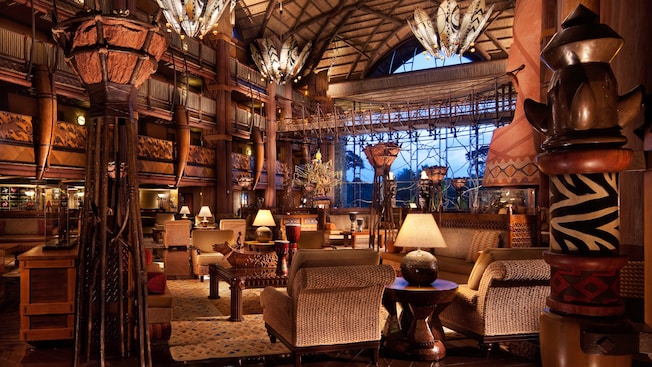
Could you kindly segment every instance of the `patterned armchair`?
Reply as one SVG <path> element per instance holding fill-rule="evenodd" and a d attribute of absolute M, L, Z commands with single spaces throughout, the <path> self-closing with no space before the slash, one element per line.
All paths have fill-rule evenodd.
<path fill-rule="evenodd" d="M 537 340 L 539 336 L 539 316 L 545 305 L 546 299 L 550 292 L 550 266 L 541 258 L 545 248 L 491 248 L 483 251 L 477 260 L 469 277 L 468 284 L 460 284 L 454 299 L 440 315 L 440 320 L 444 326 L 478 340 L 482 349 L 488 353 L 494 343 L 527 340 Z"/>
<path fill-rule="evenodd" d="M 392 283 L 395 278 L 395 272 L 390 265 L 379 265 L 379 254 L 372 250 L 331 250 L 299 249 L 292 262 L 288 277 L 287 290 L 268 287 L 261 292 L 261 303 L 263 307 L 263 318 L 272 343 L 278 339 L 293 352 L 295 366 L 300 366 L 302 353 L 320 353 L 350 349 L 370 349 L 372 362 L 377 363 L 378 359 L 381 332 L 380 317 L 381 301 L 385 286 Z"/>

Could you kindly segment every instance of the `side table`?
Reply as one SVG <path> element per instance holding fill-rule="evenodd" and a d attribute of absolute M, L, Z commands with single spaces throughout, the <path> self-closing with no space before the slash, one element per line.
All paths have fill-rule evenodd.
<path fill-rule="evenodd" d="M 361 231 L 357 231 L 355 232 L 347 231 L 342 231 L 341 233 L 343 237 L 343 246 L 351 246 L 351 248 L 355 249 L 356 247 L 357 237 L 360 236 L 367 236 L 367 238 L 370 234 L 369 230 L 365 230 Z"/>
<path fill-rule="evenodd" d="M 429 286 L 411 286 L 403 277 L 397 277 L 394 283 L 386 287 L 383 298 L 383 304 L 389 314 L 383 333 L 383 340 L 382 344 L 384 351 L 393 356 L 406 356 L 411 359 L 431 361 L 437 361 L 445 357 L 446 353 L 444 342 L 445 338 L 439 315 L 454 298 L 458 285 L 451 281 L 438 279 Z M 397 301 L 402 306 L 402 312 L 399 318 L 397 312 Z"/>
<path fill-rule="evenodd" d="M 234 267 L 230 268 L 226 268 L 218 264 L 210 264 L 209 269 L 210 281 L 209 298 L 214 299 L 220 298 L 218 291 L 218 280 L 226 281 L 230 285 L 231 307 L 231 313 L 228 321 L 243 321 L 242 289 L 265 288 L 266 286 L 283 287 L 287 286 L 287 275 L 277 275 L 276 268 L 254 267 L 246 267 L 240 268 Z"/>
<path fill-rule="evenodd" d="M 263 252 L 271 252 L 275 250 L 275 242 L 272 241 L 268 242 L 249 241 L 245 241 L 245 244 L 248 249 L 248 250 L 252 251 Z"/>

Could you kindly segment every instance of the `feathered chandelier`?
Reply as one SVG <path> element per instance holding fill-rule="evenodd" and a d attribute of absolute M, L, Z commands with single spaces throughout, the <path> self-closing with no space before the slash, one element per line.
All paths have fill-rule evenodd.
<path fill-rule="evenodd" d="M 179 34 L 182 40 L 185 36 L 202 38 L 210 32 L 217 34 L 217 23 L 226 9 L 232 12 L 236 4 L 237 0 L 156 0 L 159 6 L 163 12 L 167 20 L 166 26 L 169 33 L 172 29 Z"/>
<path fill-rule="evenodd" d="M 312 44 L 309 41 L 300 52 L 298 43 L 294 37 L 290 36 L 283 43 L 277 37 L 273 37 L 257 39 L 255 44 L 252 42 L 250 46 L 253 60 L 256 65 L 265 78 L 278 84 L 282 84 L 298 75 L 306 60 Z M 258 48 L 255 46 L 257 42 Z"/>
<path fill-rule="evenodd" d="M 454 0 L 443 0 L 436 13 L 436 30 L 427 13 L 420 8 L 416 8 L 414 12 L 414 19 L 407 22 L 415 36 L 428 53 L 438 58 L 450 57 L 456 54 L 461 56 L 468 50 L 475 52 L 474 43 L 486 26 L 493 9 L 493 5 L 486 11 L 484 0 L 474 0 L 460 21 L 460 9 L 458 3 Z"/>

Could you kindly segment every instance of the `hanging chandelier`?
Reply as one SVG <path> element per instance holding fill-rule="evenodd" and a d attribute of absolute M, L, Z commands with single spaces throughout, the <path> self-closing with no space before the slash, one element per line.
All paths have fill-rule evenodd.
<path fill-rule="evenodd" d="M 276 37 L 261 38 L 256 40 L 258 47 L 252 42 L 250 46 L 251 51 L 254 62 L 264 77 L 278 84 L 283 84 L 297 75 L 303 66 L 310 51 L 312 43 L 308 42 L 300 52 L 298 43 L 294 37 L 290 35 L 283 43 Z"/>
<path fill-rule="evenodd" d="M 460 9 L 458 3 L 454 0 L 443 0 L 438 9 L 436 19 L 436 29 L 427 13 L 420 8 L 416 8 L 414 12 L 414 19 L 408 23 L 417 40 L 422 44 L 426 51 L 435 57 L 442 59 L 457 54 L 461 57 L 467 50 L 475 52 L 474 43 L 486 26 L 493 9 L 493 5 L 486 11 L 485 0 L 474 0 L 460 21 Z"/>
<path fill-rule="evenodd" d="M 210 32 L 217 35 L 217 22 L 228 7 L 231 13 L 236 5 L 237 0 L 156 0 L 159 6 L 163 12 L 167 20 L 166 26 L 169 33 L 173 30 L 179 34 L 182 39 L 186 36 L 193 37 L 197 37 L 201 39 Z"/>

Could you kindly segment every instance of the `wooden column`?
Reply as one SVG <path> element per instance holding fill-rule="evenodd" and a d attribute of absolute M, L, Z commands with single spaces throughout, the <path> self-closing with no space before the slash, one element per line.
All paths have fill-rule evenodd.
<path fill-rule="evenodd" d="M 548 105 L 537 103 L 529 99 L 524 102 L 525 113 L 532 126 L 547 136 L 537 160 L 539 169 L 549 176 L 550 230 L 550 250 L 543 255 L 551 267 L 551 291 L 540 319 L 541 353 L 543 367 L 580 366 L 630 366 L 638 339 L 626 317 L 619 286 L 619 271 L 627 263 L 627 257 L 620 254 L 619 174 L 633 162 L 633 151 L 623 146 L 628 140 L 621 133 L 621 129 L 631 123 L 640 112 L 643 94 L 639 88 L 619 97 L 616 81 L 609 64 L 621 48 L 623 39 L 607 25 L 599 23 L 597 14 L 580 4 L 562 21 L 562 27 L 541 52 L 541 58 L 553 72 L 547 96 Z"/>
<path fill-rule="evenodd" d="M 232 216 L 233 212 L 233 206 L 232 175 L 233 167 L 231 155 L 232 150 L 231 101 L 230 74 L 230 33 L 226 34 L 223 30 L 212 42 L 215 47 L 217 60 L 216 73 L 216 84 L 214 91 L 214 96 L 217 104 L 216 123 L 216 129 L 214 139 L 216 154 L 216 174 L 215 201 L 213 205 L 215 209 L 214 217 L 218 218 L 226 216 Z M 229 23 L 226 19 L 219 23 Z"/>
<path fill-rule="evenodd" d="M 276 110 L 276 83 L 268 83 L 267 90 L 269 97 L 269 102 L 265 105 L 266 121 L 265 148 L 265 164 L 267 175 L 267 184 L 264 197 L 265 201 L 264 207 L 273 208 L 276 206 L 276 186 L 275 182 L 277 154 L 276 149 L 276 135 L 277 131 Z"/>

